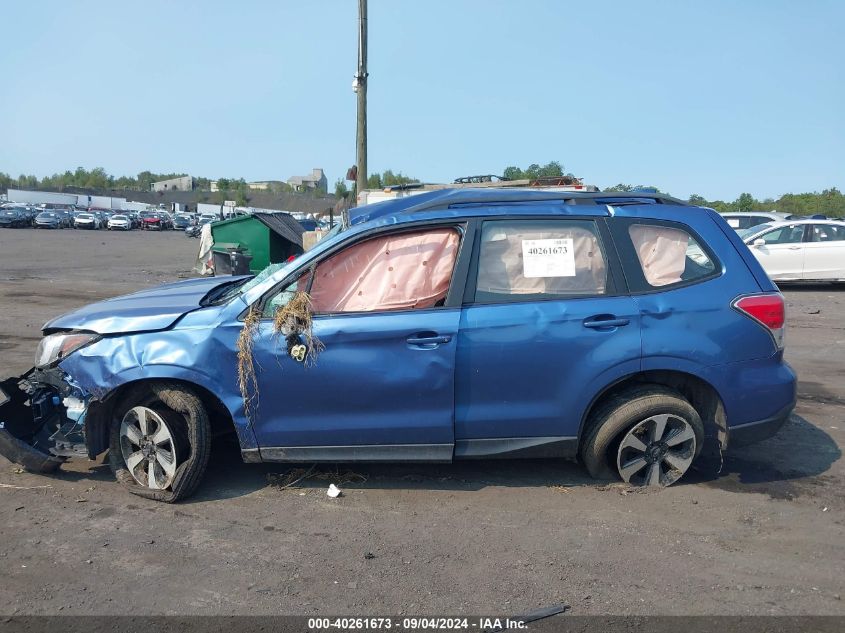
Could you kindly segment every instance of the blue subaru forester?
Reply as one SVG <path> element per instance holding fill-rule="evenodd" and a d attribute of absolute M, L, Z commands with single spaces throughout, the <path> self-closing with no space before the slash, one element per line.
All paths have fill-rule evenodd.
<path fill-rule="evenodd" d="M 245 462 L 448 461 L 479 458 L 554 457 L 577 459 L 597 478 L 616 477 L 635 485 L 668 486 L 683 476 L 703 450 L 718 450 L 772 436 L 788 417 L 796 401 L 796 376 L 783 357 L 784 299 L 744 244 L 717 213 L 654 193 L 622 194 L 493 189 L 456 189 L 430 192 L 353 209 L 329 235 L 295 261 L 271 266 L 256 276 L 188 280 L 97 303 L 47 323 L 32 371 L 0 383 L 0 452 L 33 470 L 48 471 L 75 454 L 93 457 L 107 450 L 117 479 L 138 495 L 171 502 L 193 493 L 207 467 L 212 433 L 235 431 Z"/>

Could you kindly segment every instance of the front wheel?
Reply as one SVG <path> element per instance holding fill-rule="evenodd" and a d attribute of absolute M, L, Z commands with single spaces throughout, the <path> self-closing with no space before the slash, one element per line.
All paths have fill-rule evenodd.
<path fill-rule="evenodd" d="M 590 416 L 581 457 L 590 474 L 597 478 L 617 477 L 630 484 L 640 486 L 666 487 L 676 482 L 686 473 L 701 450 L 704 434 L 703 424 L 698 413 L 680 393 L 665 387 L 654 385 L 639 385 L 623 391 L 598 407 Z"/>
<path fill-rule="evenodd" d="M 152 383 L 134 388 L 116 409 L 110 432 L 109 462 L 117 480 L 135 494 L 151 499 L 172 503 L 190 496 L 196 489 L 206 469 L 210 453 L 210 427 L 207 413 L 198 397 L 189 389 L 177 384 L 167 383 Z"/>

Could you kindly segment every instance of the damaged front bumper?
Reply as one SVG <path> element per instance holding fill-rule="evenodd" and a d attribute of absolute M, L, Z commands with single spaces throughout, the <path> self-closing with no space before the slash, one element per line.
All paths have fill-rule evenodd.
<path fill-rule="evenodd" d="M 85 426 L 90 397 L 59 368 L 45 370 L 31 369 L 23 375 L 0 381 L 0 454 L 28 470 L 35 472 L 52 472 L 66 459 L 73 456 L 93 456 L 86 443 Z"/>

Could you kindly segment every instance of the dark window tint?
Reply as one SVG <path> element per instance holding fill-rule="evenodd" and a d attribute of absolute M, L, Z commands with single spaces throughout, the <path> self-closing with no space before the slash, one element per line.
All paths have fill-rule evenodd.
<path fill-rule="evenodd" d="M 603 295 L 607 290 L 607 265 L 594 222 L 581 220 L 544 220 L 488 221 L 483 224 L 478 263 L 475 302 L 515 301 L 555 297 Z"/>
<path fill-rule="evenodd" d="M 816 242 L 841 241 L 845 240 L 845 226 L 814 224 L 811 229 L 811 241 Z"/>

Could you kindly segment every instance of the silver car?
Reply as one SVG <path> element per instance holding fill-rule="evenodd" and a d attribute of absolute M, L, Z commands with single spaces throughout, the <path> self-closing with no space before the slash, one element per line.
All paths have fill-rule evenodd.
<path fill-rule="evenodd" d="M 100 220 L 93 213 L 80 213 L 75 217 L 73 226 L 77 229 L 100 229 Z"/>
<path fill-rule="evenodd" d="M 108 230 L 131 230 L 132 226 L 132 222 L 128 216 L 120 214 L 111 217 L 108 221 L 107 226 Z"/>

